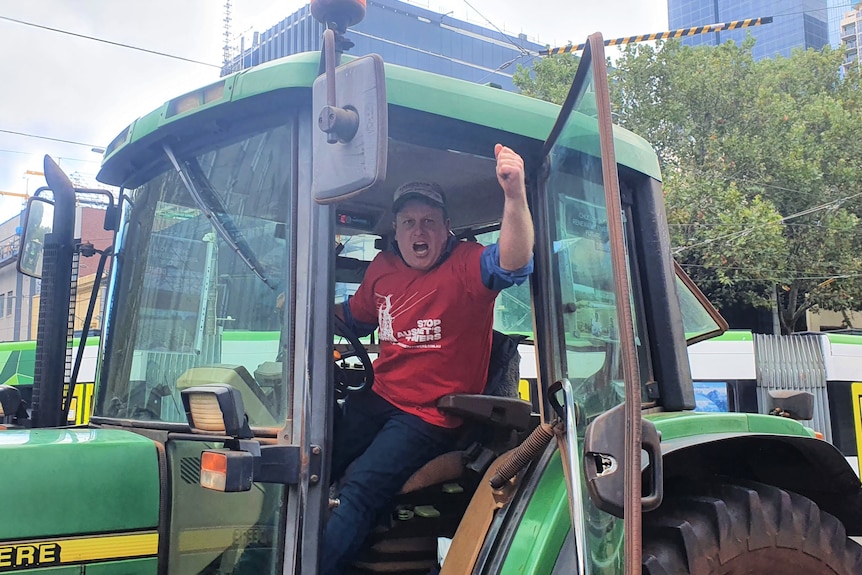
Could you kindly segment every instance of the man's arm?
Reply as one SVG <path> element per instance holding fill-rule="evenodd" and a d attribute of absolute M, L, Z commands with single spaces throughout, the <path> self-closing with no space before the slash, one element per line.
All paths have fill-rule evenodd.
<path fill-rule="evenodd" d="M 513 271 L 523 268 L 531 261 L 534 244 L 534 232 L 532 219 L 527 202 L 523 159 L 511 149 L 500 144 L 495 145 L 495 156 L 497 161 L 496 174 L 505 196 L 503 217 L 498 242 L 500 267 L 506 270 Z"/>
<path fill-rule="evenodd" d="M 361 322 L 355 319 L 350 308 L 350 297 L 348 301 L 335 305 L 334 310 L 334 315 L 340 320 L 352 331 L 359 337 L 365 336 L 374 332 L 377 328 L 377 324 L 365 323 Z M 337 333 L 337 335 L 345 335 L 343 334 Z"/>

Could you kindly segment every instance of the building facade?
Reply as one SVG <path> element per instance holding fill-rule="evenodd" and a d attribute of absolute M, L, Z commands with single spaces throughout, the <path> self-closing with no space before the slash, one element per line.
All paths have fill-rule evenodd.
<path fill-rule="evenodd" d="M 482 84 L 492 83 L 513 91 L 512 75 L 519 64 L 529 67 L 545 46 L 532 42 L 523 34 L 511 35 L 463 21 L 397 0 L 368 0 L 365 20 L 350 28 L 346 35 L 355 45 L 349 53 L 355 55 L 380 54 L 387 63 L 401 65 Z M 245 38 L 241 41 L 239 52 L 223 70 L 223 75 L 295 53 L 320 50 L 323 27 L 311 16 L 310 7 L 307 5 L 262 33 L 255 32 L 249 47 Z"/>
<path fill-rule="evenodd" d="M 846 13 L 840 22 L 841 40 L 846 54 L 844 66 L 845 71 L 851 67 L 860 65 L 860 44 L 862 44 L 862 2 L 856 5 L 852 11 Z"/>
<path fill-rule="evenodd" d="M 29 277 L 18 274 L 16 265 L 20 246 L 20 234 L 23 223 L 23 211 L 22 213 L 0 224 L 0 341 L 17 341 L 30 339 L 31 334 L 35 335 L 35 325 L 31 321 L 34 297 L 38 292 L 38 282 Z"/>
<path fill-rule="evenodd" d="M 20 214 L 0 224 L 0 342 L 35 340 L 37 333 L 40 294 L 40 281 L 17 272 L 17 262 L 20 243 L 20 235 L 24 225 L 24 211 Z M 101 285 L 95 285 L 95 274 L 98 262 L 98 256 L 79 260 L 77 294 L 74 313 L 74 330 L 81 330 L 91 294 L 94 289 L 99 291 L 91 329 L 100 329 L 104 286 L 111 265 L 106 266 Z M 76 218 L 76 236 L 102 250 L 113 243 L 112 232 L 104 230 L 105 210 L 79 206 Z"/>
<path fill-rule="evenodd" d="M 673 29 L 752 18 L 772 16 L 774 19 L 772 23 L 750 28 L 699 35 L 681 40 L 686 45 L 717 45 L 733 39 L 739 45 L 749 33 L 757 40 L 752 53 L 755 59 L 778 56 L 789 57 L 794 48 L 818 50 L 830 43 L 829 17 L 832 0 L 668 0 L 668 12 L 669 28 Z"/>

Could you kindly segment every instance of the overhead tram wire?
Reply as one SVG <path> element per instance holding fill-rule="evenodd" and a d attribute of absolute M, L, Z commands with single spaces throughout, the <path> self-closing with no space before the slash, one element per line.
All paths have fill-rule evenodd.
<path fill-rule="evenodd" d="M 605 46 L 618 46 L 626 44 L 686 37 L 695 35 L 739 29 L 773 23 L 773 16 L 738 20 L 723 23 L 717 23 L 677 29 L 664 32 L 622 37 L 603 41 Z M 543 50 L 538 53 L 542 56 L 557 55 L 582 51 L 586 45 L 581 44 Z"/>
<path fill-rule="evenodd" d="M 742 230 L 688 245 L 676 247 L 672 251 L 673 256 L 687 250 L 709 244 L 721 241 L 730 241 L 748 235 L 753 231 L 760 228 L 773 225 L 783 224 L 790 220 L 817 212 L 825 209 L 836 208 L 842 204 L 858 197 L 862 196 L 862 192 L 851 195 L 824 203 L 781 218 L 773 222 L 753 226 Z"/>
<path fill-rule="evenodd" d="M 0 133 L 4 133 L 14 135 L 25 137 L 48 140 L 57 142 L 94 148 L 101 148 L 101 146 L 75 141 L 52 137 L 20 132 L 10 130 L 0 129 Z M 22 154 L 26 152 L 18 152 Z"/>
<path fill-rule="evenodd" d="M 466 0 L 463 0 L 465 4 L 478 14 L 482 18 L 491 26 L 501 34 L 506 40 L 517 48 L 524 56 L 533 54 L 531 52 L 519 44 L 480 12 Z"/>
<path fill-rule="evenodd" d="M 1 20 L 67 35 L 80 38 L 103 43 L 115 46 L 170 58 L 195 64 L 221 69 L 222 65 L 188 58 L 167 53 L 100 38 L 38 24 L 5 16 L 0 16 Z"/>
<path fill-rule="evenodd" d="M 399 42 L 370 34 L 356 30 L 350 30 L 351 34 L 361 36 L 388 44 L 407 49 L 420 53 L 442 59 L 452 63 L 462 65 L 493 74 L 498 73 L 503 66 L 494 69 L 456 58 L 427 50 Z M 522 55 L 517 58 L 524 57 Z"/>

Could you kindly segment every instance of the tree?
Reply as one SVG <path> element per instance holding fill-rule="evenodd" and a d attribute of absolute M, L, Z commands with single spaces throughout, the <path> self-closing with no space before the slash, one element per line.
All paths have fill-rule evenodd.
<path fill-rule="evenodd" d="M 858 152 L 858 140 L 862 131 L 862 105 L 858 71 L 839 76 L 842 54 L 827 47 L 820 51 L 796 51 L 789 57 L 754 61 L 751 52 L 754 42 L 749 38 L 739 46 L 731 42 L 715 47 L 687 47 L 674 40 L 657 47 L 629 44 L 610 72 L 611 93 L 616 122 L 649 140 L 660 157 L 675 256 L 718 307 L 741 303 L 759 306 L 777 305 L 783 332 L 793 332 L 807 309 L 862 309 L 862 240 L 859 219 L 862 214 L 862 157 Z M 559 101 L 572 80 L 563 62 L 542 61 L 533 78 L 521 69 L 516 83 L 525 93 Z"/>
<path fill-rule="evenodd" d="M 556 103 L 561 105 L 566 97 L 581 58 L 571 53 L 567 53 L 547 57 L 535 63 L 531 69 L 518 64 L 517 69 L 513 76 L 513 84 L 524 94 L 536 98 Z"/>

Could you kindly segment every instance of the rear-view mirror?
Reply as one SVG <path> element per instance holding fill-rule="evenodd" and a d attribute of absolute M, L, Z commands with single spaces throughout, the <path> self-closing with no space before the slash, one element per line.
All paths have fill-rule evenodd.
<path fill-rule="evenodd" d="M 29 199 L 26 210 L 24 226 L 21 236 L 17 267 L 19 272 L 28 276 L 39 279 L 42 277 L 42 267 L 44 256 L 45 237 L 53 231 L 54 203 L 42 197 L 34 196 Z"/>
<path fill-rule="evenodd" d="M 322 74 L 313 84 L 313 107 L 314 121 L 319 125 L 313 129 L 312 189 L 315 200 L 320 203 L 329 203 L 352 196 L 384 180 L 386 172 L 388 141 L 387 105 L 383 62 L 379 55 L 371 54 L 339 66 L 334 71 L 334 103 L 327 101 L 327 76 Z"/>

